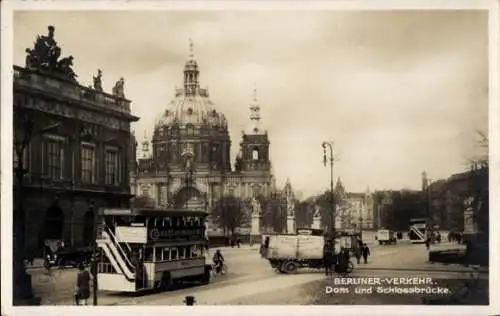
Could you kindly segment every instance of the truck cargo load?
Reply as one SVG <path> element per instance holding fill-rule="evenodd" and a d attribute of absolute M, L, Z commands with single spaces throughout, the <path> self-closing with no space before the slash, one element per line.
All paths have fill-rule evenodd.
<path fill-rule="evenodd" d="M 302 235 L 271 235 L 269 238 L 269 245 L 267 251 L 267 258 L 270 259 L 320 259 L 323 257 L 324 237 L 320 236 Z"/>

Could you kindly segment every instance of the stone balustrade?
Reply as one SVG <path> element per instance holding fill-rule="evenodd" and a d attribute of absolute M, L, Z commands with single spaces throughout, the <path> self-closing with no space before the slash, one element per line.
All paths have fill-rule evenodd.
<path fill-rule="evenodd" d="M 131 113 L 129 100 L 103 92 L 98 91 L 90 87 L 85 87 L 77 83 L 61 79 L 48 73 L 47 74 L 35 72 L 18 66 L 14 66 L 14 85 L 24 86 L 64 96 L 74 100 L 86 102 L 98 107 L 102 107 L 129 114 Z"/>

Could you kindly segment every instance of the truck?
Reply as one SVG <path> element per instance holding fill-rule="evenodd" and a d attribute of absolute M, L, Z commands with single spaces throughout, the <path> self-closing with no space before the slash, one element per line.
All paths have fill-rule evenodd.
<path fill-rule="evenodd" d="M 272 268 L 281 273 L 292 274 L 297 272 L 299 268 L 306 268 L 321 269 L 325 267 L 324 260 L 325 236 L 315 234 L 312 230 L 308 234 L 306 230 L 302 230 L 296 234 L 285 234 L 267 235 L 264 237 L 262 257 L 268 260 Z M 353 268 L 353 264 L 349 260 L 346 273 L 352 272 Z M 339 240 L 336 241 L 336 249 L 340 248 Z"/>
<path fill-rule="evenodd" d="M 377 239 L 380 245 L 385 244 L 395 244 L 397 243 L 397 239 L 394 231 L 386 229 L 382 229 L 377 231 Z"/>

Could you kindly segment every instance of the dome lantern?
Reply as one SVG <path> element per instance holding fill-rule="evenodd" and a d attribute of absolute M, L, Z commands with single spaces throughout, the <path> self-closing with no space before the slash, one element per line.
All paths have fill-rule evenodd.
<path fill-rule="evenodd" d="M 227 121 L 224 115 L 216 111 L 213 103 L 209 98 L 208 89 L 201 89 L 199 81 L 199 67 L 194 57 L 193 40 L 189 39 L 189 56 L 183 71 L 184 75 L 184 80 L 183 89 L 175 89 L 175 97 L 169 104 L 167 109 L 161 113 L 160 117 L 156 120 L 155 129 L 159 129 L 165 127 L 170 128 L 174 126 L 181 128 L 198 128 L 202 126 L 214 129 L 220 129 L 227 130 Z"/>

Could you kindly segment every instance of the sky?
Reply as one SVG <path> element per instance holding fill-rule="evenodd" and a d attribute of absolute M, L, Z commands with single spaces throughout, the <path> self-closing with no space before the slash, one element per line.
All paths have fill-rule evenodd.
<path fill-rule="evenodd" d="M 103 70 L 103 89 L 109 92 L 119 77 L 125 77 L 125 96 L 131 100 L 133 113 L 142 119 L 132 126 L 139 141 L 152 134 L 154 123 L 174 96 L 174 88 L 182 86 L 183 68 L 189 53 L 189 38 L 194 42 L 194 54 L 200 68 L 201 87 L 207 86 L 216 109 L 227 116 L 232 142 L 232 159 L 237 155 L 242 130 L 249 125 L 250 105 L 255 84 L 261 109 L 262 125 L 268 131 L 271 143 L 270 155 L 278 186 L 284 186 L 286 179 L 305 197 L 329 188 L 330 172 L 323 164 L 322 141 L 333 141 L 335 153 L 334 178 L 340 177 L 347 191 L 362 192 L 368 189 L 420 189 L 422 170 L 433 181 L 464 170 L 466 158 L 478 152 L 476 129 L 488 131 L 488 24 L 486 11 L 143 11 L 46 11 L 14 13 L 14 64 L 24 65 L 25 48 L 31 47 L 37 34 L 46 35 L 48 25 L 55 25 L 55 38 L 62 49 L 62 56 L 72 55 L 79 83 L 89 86 L 98 68 Z"/>

